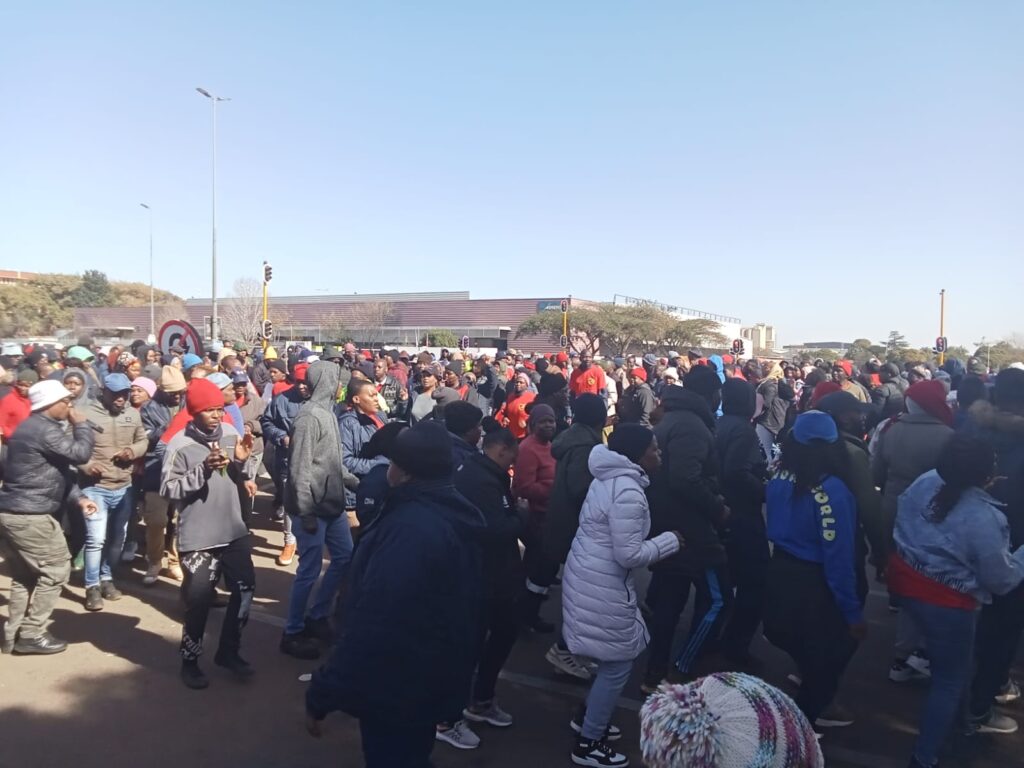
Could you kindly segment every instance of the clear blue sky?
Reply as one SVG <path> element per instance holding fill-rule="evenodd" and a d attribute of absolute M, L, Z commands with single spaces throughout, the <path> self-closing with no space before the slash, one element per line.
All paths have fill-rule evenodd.
<path fill-rule="evenodd" d="M 45 272 L 103 268 L 112 278 L 148 280 L 145 201 L 154 207 L 158 285 L 190 297 L 210 294 L 210 104 L 193 90 L 198 85 L 233 98 L 219 110 L 219 272 L 222 291 L 270 259 L 278 294 L 469 289 L 475 297 L 572 295 L 608 300 L 616 291 L 775 324 L 783 342 L 884 336 L 894 327 L 920 345 L 936 336 L 939 287 L 949 289 L 948 335 L 952 344 L 1024 331 L 1019 312 L 1024 273 L 1024 44 L 1024 2 L 879 1 L 873 2 L 569 2 L 199 3 L 7 3 L 0 12 L 0 266 Z"/>

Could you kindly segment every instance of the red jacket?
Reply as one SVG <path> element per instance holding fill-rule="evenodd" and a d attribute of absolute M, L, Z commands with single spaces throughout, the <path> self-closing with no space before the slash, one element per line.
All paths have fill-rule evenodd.
<path fill-rule="evenodd" d="M 14 434 L 17 427 L 31 415 L 31 407 L 29 398 L 22 396 L 17 389 L 12 389 L 10 393 L 0 400 L 0 430 L 4 439 L 8 439 Z"/>
<path fill-rule="evenodd" d="M 556 462 L 551 453 L 551 443 L 542 443 L 532 434 L 521 443 L 517 460 L 514 466 L 513 494 L 530 502 L 530 515 L 531 523 L 540 522 L 546 513 L 555 476 Z"/>
<path fill-rule="evenodd" d="M 536 393 L 525 391 L 519 395 L 512 394 L 501 407 L 495 416 L 497 421 L 508 428 L 517 439 L 521 440 L 526 437 L 527 433 L 528 416 L 525 409 L 536 397 Z"/>
<path fill-rule="evenodd" d="M 580 368 L 575 369 L 569 379 L 569 388 L 572 393 L 577 396 L 588 393 L 593 394 L 598 394 L 607 388 L 606 379 L 604 371 L 598 366 L 591 364 L 585 371 Z"/>

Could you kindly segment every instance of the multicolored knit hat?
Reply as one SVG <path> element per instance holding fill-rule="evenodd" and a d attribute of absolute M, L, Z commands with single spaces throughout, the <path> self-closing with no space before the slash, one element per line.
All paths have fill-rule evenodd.
<path fill-rule="evenodd" d="M 641 746 L 644 763 L 651 768 L 823 768 L 824 760 L 813 729 L 794 702 L 782 692 L 756 677 L 730 672 L 707 676 L 687 685 L 662 685 L 644 704 L 641 710 Z"/>

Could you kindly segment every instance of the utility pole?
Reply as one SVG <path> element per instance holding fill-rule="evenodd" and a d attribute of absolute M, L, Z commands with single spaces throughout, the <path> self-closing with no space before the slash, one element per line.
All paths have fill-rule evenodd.
<path fill-rule="evenodd" d="M 217 96 L 205 89 L 197 87 L 196 91 L 211 101 L 212 109 L 212 203 L 211 207 L 212 221 L 212 297 L 211 340 L 216 340 L 219 334 L 218 321 L 217 280 L 217 247 L 216 224 L 216 158 L 217 136 L 217 103 L 224 101 L 230 101 L 230 98 Z"/>
<path fill-rule="evenodd" d="M 939 334 L 940 338 L 945 338 L 944 327 L 945 289 L 940 289 L 940 332 Z M 944 364 L 945 358 L 945 350 L 943 349 L 939 354 L 939 365 Z"/>
<path fill-rule="evenodd" d="M 147 210 L 149 227 L 149 250 L 150 316 L 150 338 L 148 339 L 151 343 L 156 341 L 155 330 L 155 317 L 153 257 L 153 232 L 152 209 L 147 203 L 140 203 L 140 206 Z"/>

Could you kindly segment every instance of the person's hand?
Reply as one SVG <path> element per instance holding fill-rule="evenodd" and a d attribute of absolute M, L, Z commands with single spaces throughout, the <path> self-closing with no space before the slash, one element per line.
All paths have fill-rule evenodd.
<path fill-rule="evenodd" d="M 247 493 L 250 498 L 254 498 L 257 493 L 257 484 L 253 481 L 245 481 L 244 486 Z"/>
<path fill-rule="evenodd" d="M 112 457 L 112 461 L 115 465 L 122 466 L 126 466 L 132 464 L 135 460 L 134 455 L 130 448 L 125 448 Z"/>
<path fill-rule="evenodd" d="M 90 517 L 98 512 L 98 508 L 95 502 L 83 496 L 78 503 L 82 512 L 85 517 Z"/>
<path fill-rule="evenodd" d="M 399 391 L 397 396 L 399 401 L 404 401 L 408 400 L 408 395 L 409 397 L 408 390 L 404 387 L 400 387 Z"/>
<path fill-rule="evenodd" d="M 87 464 L 83 471 L 86 475 L 93 478 L 101 478 L 103 471 L 101 467 L 95 464 Z"/>
<path fill-rule="evenodd" d="M 686 546 L 686 541 L 682 534 L 678 531 L 672 531 L 679 543 L 680 549 L 684 549 Z"/>
<path fill-rule="evenodd" d="M 301 517 L 302 528 L 307 533 L 312 535 L 317 533 L 319 528 L 318 520 L 315 515 L 307 515 Z"/>
<path fill-rule="evenodd" d="M 87 418 L 84 414 L 72 407 L 69 411 L 68 418 L 73 427 L 87 422 Z"/>
<path fill-rule="evenodd" d="M 249 436 L 253 434 L 252 426 L 250 424 L 246 424 L 244 430 L 244 435 Z"/>
<path fill-rule="evenodd" d="M 237 462 L 247 462 L 251 455 L 254 439 L 250 431 L 235 443 L 234 457 Z"/>
<path fill-rule="evenodd" d="M 225 469 L 229 462 L 227 457 L 222 451 L 218 450 L 211 450 L 204 462 L 204 464 L 209 472 Z"/>
<path fill-rule="evenodd" d="M 516 512 L 522 516 L 524 516 L 528 514 L 530 510 L 530 504 L 528 500 L 524 498 L 517 498 L 515 504 Z"/>
<path fill-rule="evenodd" d="M 286 435 L 282 438 L 282 446 L 286 448 L 290 446 L 290 436 Z"/>
<path fill-rule="evenodd" d="M 859 642 L 863 641 L 866 637 L 868 632 L 868 626 L 866 622 L 862 621 L 849 625 L 849 633 L 853 638 Z"/>
<path fill-rule="evenodd" d="M 305 726 L 309 735 L 315 738 L 320 738 L 322 735 L 321 721 L 316 719 L 315 717 L 307 713 L 305 719 Z"/>

